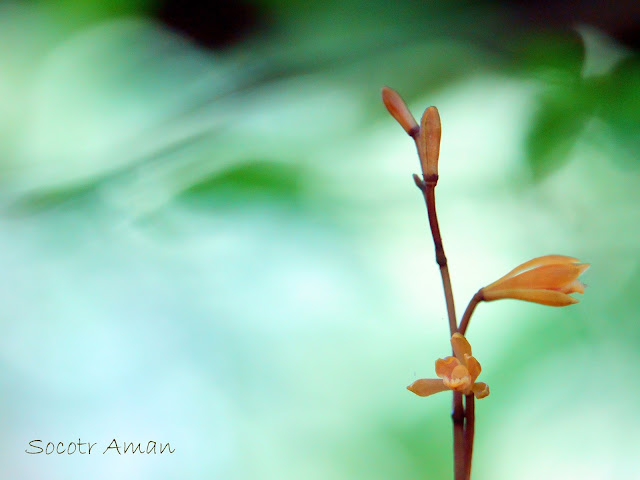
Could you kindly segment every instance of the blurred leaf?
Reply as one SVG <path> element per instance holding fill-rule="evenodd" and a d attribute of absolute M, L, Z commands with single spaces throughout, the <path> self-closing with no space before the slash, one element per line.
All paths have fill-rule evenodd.
<path fill-rule="evenodd" d="M 274 200 L 284 200 L 296 203 L 300 198 L 304 189 L 304 171 L 300 167 L 273 162 L 261 161 L 257 161 L 231 168 L 220 174 L 213 175 L 193 185 L 183 192 L 181 197 L 190 200 L 198 199 L 202 200 L 233 197 L 246 200 L 258 197 L 269 197 Z"/>
<path fill-rule="evenodd" d="M 540 102 L 539 110 L 534 117 L 533 124 L 526 141 L 527 160 L 534 177 L 539 180 L 545 177 L 565 164 L 568 159 L 568 154 L 590 117 L 592 107 L 585 88 L 580 84 L 575 84 L 557 90 L 543 98 Z"/>
<path fill-rule="evenodd" d="M 519 66 L 529 69 L 561 72 L 575 79 L 579 78 L 585 57 L 585 47 L 582 39 L 578 32 L 573 30 L 550 32 L 541 32 L 537 31 L 529 37 L 518 40 L 515 53 Z"/>
<path fill-rule="evenodd" d="M 601 100 L 598 113 L 603 120 L 612 128 L 618 144 L 631 155 L 616 156 L 612 159 L 623 166 L 638 168 L 640 164 L 640 108 L 640 57 L 636 55 L 627 59 L 619 64 L 610 75 L 605 78 L 598 93 Z"/>
<path fill-rule="evenodd" d="M 71 206 L 76 206 L 78 202 L 84 201 L 95 192 L 98 181 L 87 182 L 89 183 L 70 185 L 58 188 L 35 192 L 27 195 L 19 199 L 10 207 L 10 211 L 17 214 L 30 213 L 34 213 L 49 209 Z"/>
<path fill-rule="evenodd" d="M 48 7 L 65 22 L 69 25 L 75 24 L 79 26 L 101 21 L 121 16 L 130 15 L 141 14 L 148 10 L 154 0 L 59 0 L 52 2 L 49 0 L 39 0 L 35 3 Z"/>

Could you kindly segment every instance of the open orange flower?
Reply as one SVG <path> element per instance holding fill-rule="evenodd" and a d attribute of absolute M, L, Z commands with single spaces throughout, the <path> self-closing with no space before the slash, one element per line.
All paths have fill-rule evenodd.
<path fill-rule="evenodd" d="M 455 356 L 450 356 L 437 360 L 435 364 L 436 373 L 439 379 L 419 379 L 406 388 L 419 396 L 425 397 L 446 390 L 453 390 L 468 395 L 472 393 L 479 399 L 489 395 L 489 387 L 484 383 L 475 381 L 481 372 L 481 367 L 479 363 L 472 355 L 471 346 L 463 335 L 456 333 L 451 337 L 451 344 Z"/>
<path fill-rule="evenodd" d="M 548 255 L 533 259 L 520 265 L 504 276 L 491 284 L 481 289 L 482 298 L 487 301 L 509 298 L 532 302 L 552 306 L 563 306 L 578 303 L 577 299 L 568 295 L 572 293 L 584 293 L 585 286 L 577 278 L 591 265 L 580 263 L 576 258 L 558 255 Z"/>

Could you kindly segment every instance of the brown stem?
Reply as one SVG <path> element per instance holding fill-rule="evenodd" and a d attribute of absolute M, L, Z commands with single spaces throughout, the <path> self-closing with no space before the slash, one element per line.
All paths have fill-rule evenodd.
<path fill-rule="evenodd" d="M 419 178 L 415 173 L 413 177 L 416 184 L 423 194 L 426 206 L 435 249 L 436 261 L 440 268 L 451 336 L 458 330 L 453 295 L 446 257 L 444 250 L 437 217 L 435 203 L 435 187 L 439 177 L 435 176 Z M 462 394 L 458 392 L 453 392 L 452 418 L 453 426 L 454 460 L 454 480 L 464 480 L 466 455 L 464 431 L 465 414 Z"/>
<path fill-rule="evenodd" d="M 412 129 L 409 133 L 415 141 L 423 173 L 422 180 L 415 173 L 413 177 L 417 187 L 421 190 L 426 204 L 429 222 L 434 244 L 436 261 L 440 268 L 450 331 L 451 336 L 458 331 L 453 294 L 446 256 L 444 250 L 436 212 L 435 195 L 435 188 L 438 180 L 437 166 L 440 138 L 440 121 L 435 108 L 431 108 L 426 111 L 421 123 L 422 129 Z M 454 474 L 455 480 L 464 480 L 466 455 L 464 429 L 465 413 L 462 394 L 454 391 L 453 396 L 452 416 L 454 444 Z M 421 140 L 424 133 L 432 144 L 430 149 L 422 148 Z M 428 115 L 435 110 L 435 117 Z"/>
<path fill-rule="evenodd" d="M 464 480 L 470 480 L 471 472 L 471 466 L 473 451 L 473 446 L 475 426 L 475 399 L 473 394 L 466 395 L 464 415 L 465 416 L 464 439 Z M 460 334 L 465 335 L 467 329 L 471 318 L 478 303 L 484 299 L 481 288 L 471 299 L 462 317 L 458 330 Z"/>
<path fill-rule="evenodd" d="M 435 187 L 438 180 L 438 176 L 425 177 L 422 181 L 415 173 L 413 177 L 417 186 L 422 192 L 424 197 L 428 215 L 430 227 L 433 239 L 435 251 L 436 261 L 440 268 L 449 323 L 450 333 L 452 335 L 458 330 L 456 318 L 453 294 L 446 256 L 444 251 L 443 244 L 436 212 L 435 199 Z"/>
<path fill-rule="evenodd" d="M 465 404 L 465 409 L 466 423 L 464 431 L 465 457 L 464 463 L 465 467 L 465 474 L 463 478 L 466 480 L 470 480 L 473 451 L 473 447 L 475 428 L 475 399 L 473 394 L 466 395 Z"/>
<path fill-rule="evenodd" d="M 464 415 L 465 417 L 464 440 L 464 446 L 465 450 L 463 463 L 465 467 L 464 480 L 470 480 L 471 472 L 471 466 L 473 451 L 473 447 L 475 424 L 475 399 L 473 394 L 466 395 Z M 471 318 L 478 303 L 484 299 L 481 288 L 471 299 L 461 319 L 458 331 L 460 334 L 465 335 L 467 329 Z"/>
<path fill-rule="evenodd" d="M 466 463 L 465 432 L 464 427 L 465 413 L 463 405 L 463 397 L 462 393 L 454 391 L 453 396 L 452 418 L 453 426 L 454 460 L 454 480 L 465 480 Z"/>
<path fill-rule="evenodd" d="M 469 322 L 474 311 L 478 303 L 484 299 L 482 289 L 476 292 L 470 301 L 464 313 L 459 325 L 458 330 L 459 334 L 465 335 Z"/>

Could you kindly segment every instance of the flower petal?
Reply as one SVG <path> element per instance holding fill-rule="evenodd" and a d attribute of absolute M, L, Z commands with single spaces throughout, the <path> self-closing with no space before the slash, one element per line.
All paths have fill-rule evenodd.
<path fill-rule="evenodd" d="M 532 302 L 550 306 L 565 306 L 577 303 L 579 300 L 559 291 L 538 289 L 520 289 L 498 290 L 486 292 L 483 290 L 484 301 L 492 301 L 502 299 L 514 299 Z"/>
<path fill-rule="evenodd" d="M 448 389 L 448 387 L 444 385 L 443 380 L 439 379 L 419 379 L 406 388 L 419 396 L 425 397 Z"/>
<path fill-rule="evenodd" d="M 584 293 L 586 286 L 585 284 L 578 280 L 574 280 L 574 281 L 566 285 L 560 289 L 558 290 L 561 292 L 566 294 L 577 293 L 584 294 Z"/>
<path fill-rule="evenodd" d="M 471 389 L 476 398 L 480 399 L 485 397 L 489 395 L 491 393 L 487 384 L 483 382 L 476 382 L 478 383 L 474 383 Z"/>
<path fill-rule="evenodd" d="M 451 339 L 451 343 L 455 356 L 459 359 L 462 364 L 466 364 L 465 355 L 471 355 L 472 353 L 471 347 L 469 343 L 464 336 L 459 333 L 454 333 Z"/>
<path fill-rule="evenodd" d="M 488 290 L 497 289 L 503 290 L 520 288 L 533 289 L 545 289 L 558 290 L 577 279 L 580 274 L 585 270 L 584 265 L 572 264 L 574 265 L 564 265 L 556 264 L 554 265 L 547 265 L 535 268 L 503 281 L 488 289 Z"/>
<path fill-rule="evenodd" d="M 454 368 L 450 376 L 446 376 L 442 379 L 445 386 L 453 390 L 459 391 L 465 393 L 468 391 L 472 384 L 468 369 L 463 365 L 459 365 Z"/>
<path fill-rule="evenodd" d="M 467 369 L 471 378 L 471 382 L 475 382 L 481 372 L 481 367 L 479 362 L 473 356 L 469 355 L 465 355 Z"/>
<path fill-rule="evenodd" d="M 557 264 L 561 265 L 562 264 L 568 265 L 574 263 L 579 263 L 579 260 L 575 258 L 561 255 L 547 255 L 545 256 L 537 257 L 518 266 L 502 277 L 485 288 L 492 287 L 507 279 L 511 278 L 520 273 L 526 270 L 546 265 Z"/>
<path fill-rule="evenodd" d="M 435 365 L 436 375 L 441 378 L 446 376 L 450 376 L 454 368 L 460 365 L 460 361 L 455 357 L 449 356 L 442 359 L 437 359 Z"/>

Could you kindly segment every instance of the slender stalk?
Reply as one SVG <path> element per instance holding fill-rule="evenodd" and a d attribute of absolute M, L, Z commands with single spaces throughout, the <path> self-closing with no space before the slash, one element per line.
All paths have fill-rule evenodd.
<path fill-rule="evenodd" d="M 475 428 L 475 399 L 473 394 L 466 395 L 464 417 L 465 415 L 464 440 L 464 449 L 465 447 L 464 460 L 465 471 L 463 479 L 470 480 Z M 478 303 L 483 300 L 482 289 L 475 293 L 464 312 L 459 325 L 458 330 L 459 334 L 465 335 L 468 325 Z"/>
<path fill-rule="evenodd" d="M 473 394 L 465 395 L 465 410 L 466 422 L 464 432 L 465 456 L 464 463 L 465 467 L 464 480 L 470 480 L 473 451 L 473 447 L 475 428 L 475 399 Z"/>
<path fill-rule="evenodd" d="M 465 427 L 464 429 L 465 413 L 463 403 L 463 397 L 462 393 L 454 391 L 453 394 L 453 402 L 452 413 L 454 449 L 454 480 L 464 480 L 466 471 L 466 460 L 467 456 L 465 444 Z"/>
<path fill-rule="evenodd" d="M 438 181 L 437 168 L 441 131 L 439 115 L 435 107 L 430 107 L 425 112 L 421 120 L 421 128 L 412 128 L 407 132 L 415 141 L 422 169 L 422 179 L 417 175 L 413 175 L 415 184 L 422 192 L 425 202 L 434 245 L 436 261 L 440 269 L 451 337 L 458 329 L 453 294 L 447 260 L 444 249 L 436 212 L 435 189 Z M 466 469 L 465 427 L 465 413 L 462 394 L 454 391 L 453 396 L 452 412 L 454 455 L 454 474 L 455 480 L 464 480 Z"/>
<path fill-rule="evenodd" d="M 465 314 L 461 330 L 457 323 L 451 281 L 436 212 L 435 190 L 438 180 L 438 165 L 441 136 L 441 123 L 437 108 L 432 106 L 426 109 L 419 125 L 398 93 L 385 86 L 382 90 L 382 101 L 389 112 L 415 142 L 423 174 L 421 178 L 414 173 L 413 178 L 416 185 L 422 192 L 425 202 L 435 250 L 436 261 L 440 268 L 451 336 L 460 331 L 464 334 L 476 304 L 482 299 L 480 291 L 474 296 Z M 465 410 L 462 392 L 453 391 L 452 413 L 454 454 L 454 470 L 455 480 L 468 480 L 470 473 L 470 463 L 473 438 L 474 404 L 473 394 L 466 401 L 470 409 L 470 418 Z"/>
<path fill-rule="evenodd" d="M 443 244 L 436 212 L 435 199 L 435 188 L 438 178 L 437 176 L 427 177 L 422 180 L 415 173 L 413 177 L 416 184 L 423 194 L 426 206 L 435 249 L 436 261 L 440 268 L 450 329 L 450 335 L 452 335 L 458 330 L 456 318 L 453 294 L 446 256 L 444 251 Z"/>
<path fill-rule="evenodd" d="M 464 313 L 459 325 L 458 330 L 459 334 L 465 335 L 469 322 L 474 311 L 478 303 L 484 299 L 482 289 L 476 292 L 470 301 Z"/>
<path fill-rule="evenodd" d="M 414 182 L 423 194 L 426 206 L 435 249 L 436 261 L 440 268 L 451 336 L 458 330 L 451 281 L 436 212 L 435 201 L 435 188 L 438 179 L 437 175 L 420 178 L 414 174 Z M 464 480 L 466 469 L 465 463 L 466 459 L 465 436 L 465 414 L 462 394 L 458 392 L 453 392 L 452 412 L 454 455 L 454 480 Z"/>

